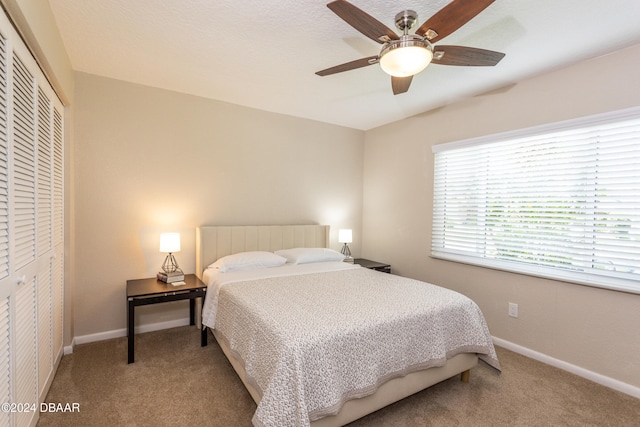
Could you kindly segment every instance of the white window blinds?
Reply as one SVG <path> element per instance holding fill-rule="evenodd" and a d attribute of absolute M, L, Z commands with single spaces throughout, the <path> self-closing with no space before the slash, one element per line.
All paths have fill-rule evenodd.
<path fill-rule="evenodd" d="M 434 189 L 434 209 L 432 243 L 432 255 L 436 257 L 636 293 L 640 293 L 640 108 L 511 133 L 435 146 Z"/>

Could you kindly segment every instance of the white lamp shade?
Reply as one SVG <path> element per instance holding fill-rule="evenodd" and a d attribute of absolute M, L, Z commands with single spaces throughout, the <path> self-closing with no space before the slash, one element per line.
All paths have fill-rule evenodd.
<path fill-rule="evenodd" d="M 339 229 L 339 233 L 338 238 L 339 243 L 352 243 L 352 230 L 350 229 Z"/>
<path fill-rule="evenodd" d="M 169 253 L 180 252 L 180 233 L 161 233 L 160 238 L 160 252 Z"/>

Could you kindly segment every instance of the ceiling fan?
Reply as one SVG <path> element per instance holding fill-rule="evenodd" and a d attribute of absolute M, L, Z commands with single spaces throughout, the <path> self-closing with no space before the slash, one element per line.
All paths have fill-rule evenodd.
<path fill-rule="evenodd" d="M 361 33 L 382 45 L 380 54 L 363 58 L 316 72 L 318 76 L 325 76 L 355 69 L 379 63 L 382 69 L 392 76 L 392 88 L 394 95 L 404 93 L 409 89 L 413 76 L 421 71 L 432 62 L 436 64 L 462 66 L 494 66 L 506 55 L 503 53 L 470 47 L 447 45 L 434 46 L 431 44 L 451 34 L 465 24 L 491 4 L 495 0 L 453 0 L 424 23 L 412 34 L 407 33 L 417 21 L 417 12 L 406 9 L 395 16 L 395 26 L 404 33 L 399 36 L 384 24 L 345 0 L 337 0 L 327 4 L 328 8 Z"/>

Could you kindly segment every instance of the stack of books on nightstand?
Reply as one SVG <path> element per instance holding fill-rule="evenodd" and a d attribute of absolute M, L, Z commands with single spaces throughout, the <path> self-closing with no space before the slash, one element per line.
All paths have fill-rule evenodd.
<path fill-rule="evenodd" d="M 180 271 L 172 272 L 168 273 L 163 271 L 158 272 L 157 277 L 158 280 L 168 283 L 180 282 L 184 281 L 184 274 L 183 272 L 179 270 Z"/>

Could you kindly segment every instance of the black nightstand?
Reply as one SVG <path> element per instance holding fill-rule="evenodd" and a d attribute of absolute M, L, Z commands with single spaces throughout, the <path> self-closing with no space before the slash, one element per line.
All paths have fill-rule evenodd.
<path fill-rule="evenodd" d="M 134 311 L 136 306 L 160 303 L 186 299 L 190 299 L 190 324 L 195 326 L 195 298 L 201 298 L 204 305 L 204 298 L 208 287 L 193 274 L 186 274 L 184 278 L 185 284 L 177 286 L 163 282 L 154 278 L 131 280 L 127 280 L 127 301 L 128 355 L 128 363 L 134 363 Z M 207 346 L 207 330 L 203 325 L 201 333 L 201 346 Z"/>
<path fill-rule="evenodd" d="M 366 259 L 356 258 L 354 260 L 354 264 L 358 264 L 363 267 L 367 268 L 386 273 L 391 273 L 391 268 L 389 264 L 382 263 Z"/>

